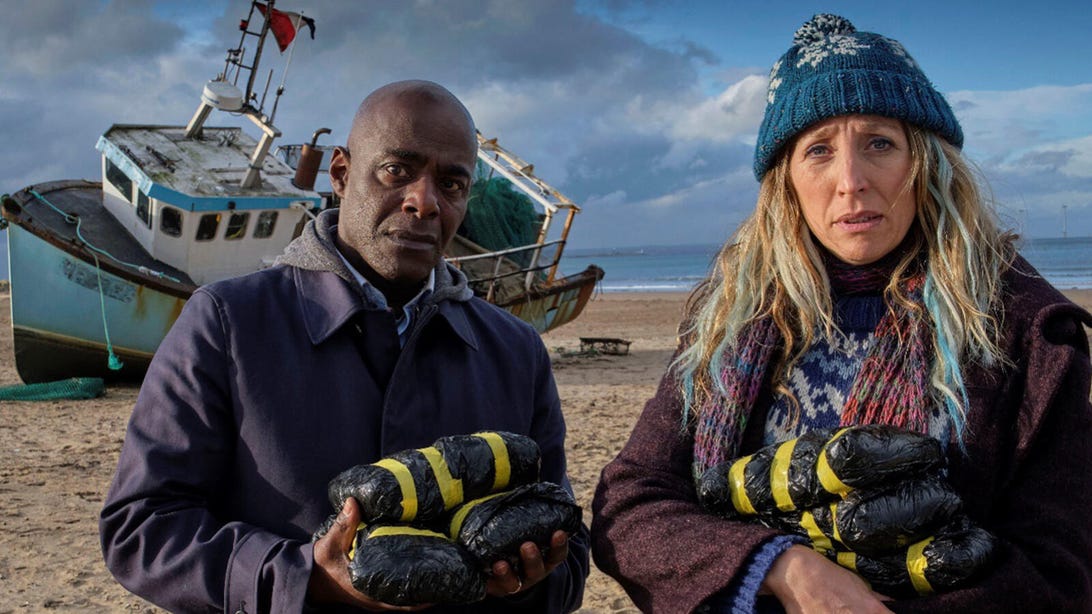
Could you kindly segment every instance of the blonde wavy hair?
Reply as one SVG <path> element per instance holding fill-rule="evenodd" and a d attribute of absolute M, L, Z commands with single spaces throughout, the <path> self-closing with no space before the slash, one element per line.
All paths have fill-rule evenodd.
<path fill-rule="evenodd" d="M 1014 235 L 1001 231 L 991 207 L 985 204 L 974 171 L 956 147 L 932 133 L 904 123 L 913 162 L 905 190 L 913 190 L 918 212 L 905 241 L 908 246 L 885 291 L 890 308 L 897 303 L 930 320 L 935 352 L 930 375 L 931 394 L 943 403 L 958 436 L 962 439 L 966 402 L 963 368 L 974 360 L 989 365 L 1006 362 L 999 346 L 1001 275 L 1012 264 Z M 738 347 L 744 327 L 757 320 L 771 318 L 784 340 L 770 367 L 774 391 L 791 396 L 785 385 L 787 375 L 819 335 L 831 341 L 841 334 L 833 319 L 833 302 L 822 256 L 806 224 L 789 175 L 789 156 L 784 152 L 762 179 L 756 208 L 719 251 L 712 272 L 690 295 L 680 333 L 685 346 L 672 364 L 684 402 L 684 423 L 694 418 L 704 403 L 727 394 L 721 378 L 725 357 Z M 913 271 L 915 262 L 923 253 L 927 259 L 922 305 L 906 296 L 903 282 Z"/>

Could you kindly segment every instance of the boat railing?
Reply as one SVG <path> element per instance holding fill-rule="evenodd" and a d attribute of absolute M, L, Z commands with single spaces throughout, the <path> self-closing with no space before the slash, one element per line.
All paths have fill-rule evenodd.
<path fill-rule="evenodd" d="M 447 261 L 466 273 L 469 283 L 479 288 L 485 285 L 486 300 L 493 302 L 504 279 L 524 275 L 523 291 L 528 292 L 533 288 L 536 272 L 548 270 L 554 271 L 559 263 L 565 239 L 558 239 L 541 243 L 537 243 L 478 254 L 446 258 Z M 530 264 L 520 265 L 511 257 L 524 253 L 532 253 Z M 553 257 L 546 262 L 539 262 L 544 249 L 557 245 Z M 473 267 L 473 271 L 463 266 L 467 263 L 489 263 L 491 260 L 493 265 L 491 269 L 487 267 Z"/>

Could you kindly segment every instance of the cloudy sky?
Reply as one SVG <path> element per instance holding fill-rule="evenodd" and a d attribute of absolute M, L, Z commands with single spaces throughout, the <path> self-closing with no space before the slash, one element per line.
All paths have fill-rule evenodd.
<path fill-rule="evenodd" d="M 982 3 L 977 0 L 919 0 L 915 3 L 619 0 L 417 0 L 278 0 L 278 9 L 299 11 L 317 21 L 316 39 L 297 38 L 276 120 L 286 143 L 307 141 L 317 127 L 333 129 L 320 143 L 341 143 L 359 99 L 379 85 L 400 78 L 426 78 L 445 84 L 470 107 L 480 130 L 535 165 L 537 174 L 585 207 L 570 237 L 575 248 L 720 243 L 753 206 L 758 187 L 751 173 L 754 136 L 762 116 L 768 67 L 789 47 L 794 30 L 816 12 L 840 13 L 862 30 L 875 31 L 901 41 L 951 103 L 967 134 L 966 151 L 986 175 L 1004 220 L 1029 236 L 1060 236 L 1064 215 L 1070 236 L 1092 236 L 1092 14 L 1086 0 Z M 185 1 L 119 0 L 0 0 L 5 18 L 0 27 L 0 191 L 11 192 L 37 181 L 98 176 L 97 137 L 113 123 L 185 124 L 196 109 L 203 84 L 223 68 L 223 50 L 238 44 L 237 25 L 249 6 L 245 0 Z M 290 56 L 267 52 L 262 71 L 280 67 Z"/>

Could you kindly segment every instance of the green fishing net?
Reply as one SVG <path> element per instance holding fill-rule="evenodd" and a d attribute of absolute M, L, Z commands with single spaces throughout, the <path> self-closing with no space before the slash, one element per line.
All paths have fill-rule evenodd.
<path fill-rule="evenodd" d="M 475 243 L 491 251 L 535 244 L 540 223 L 538 215 L 530 198 L 513 187 L 511 183 L 502 177 L 490 177 L 481 167 L 479 162 L 478 177 L 471 187 L 466 216 L 458 232 Z M 532 250 L 511 255 L 509 258 L 523 266 L 529 265 Z"/>
<path fill-rule="evenodd" d="M 89 399 L 99 397 L 104 391 L 104 380 L 100 378 L 71 378 L 63 380 L 31 384 L 6 386 L 0 387 L 0 400 L 17 401 L 37 401 L 67 399 Z"/>

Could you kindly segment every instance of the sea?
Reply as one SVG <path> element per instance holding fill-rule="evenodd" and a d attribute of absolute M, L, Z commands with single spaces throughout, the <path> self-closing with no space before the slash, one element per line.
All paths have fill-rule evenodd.
<path fill-rule="evenodd" d="M 641 246 L 624 248 L 570 249 L 566 251 L 561 264 L 561 272 L 571 274 L 581 271 L 590 264 L 595 264 L 606 270 L 599 289 L 604 292 L 688 292 L 707 274 L 717 250 L 718 245 L 676 245 L 672 246 Z M 1092 289 L 1092 237 L 1071 237 L 1067 238 L 1039 238 L 1022 240 L 1020 252 L 1049 281 L 1059 289 Z M 7 232 L 0 231 L 0 279 L 8 279 Z"/>
<path fill-rule="evenodd" d="M 561 268 L 564 273 L 576 273 L 590 264 L 596 264 L 605 270 L 605 275 L 599 286 L 602 292 L 688 292 L 707 275 L 719 245 L 681 245 L 677 246 L 652 246 L 606 249 L 569 249 L 563 257 Z M 1092 289 L 1092 237 L 1070 237 L 1062 238 L 1021 239 L 1019 251 L 1046 279 L 1059 289 Z"/>

